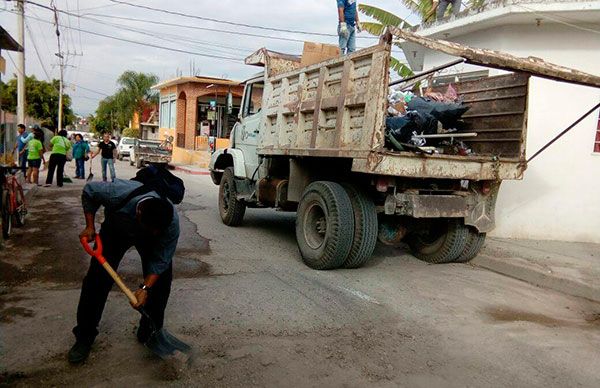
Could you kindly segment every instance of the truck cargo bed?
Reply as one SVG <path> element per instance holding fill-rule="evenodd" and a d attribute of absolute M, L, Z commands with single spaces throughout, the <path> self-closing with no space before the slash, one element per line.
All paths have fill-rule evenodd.
<path fill-rule="evenodd" d="M 473 154 L 466 156 L 438 154 L 428 155 L 393 151 L 385 148 L 385 123 L 389 78 L 390 45 L 382 39 L 379 44 L 342 58 L 335 59 L 268 78 L 265 84 L 264 111 L 257 152 L 262 155 L 278 155 L 352 158 L 352 170 L 357 172 L 399 176 L 468 179 L 520 179 L 524 165 L 527 109 L 528 75 L 518 73 L 453 84 L 470 109 L 463 117 L 467 126 L 462 132 L 477 132 L 477 137 L 467 139 L 465 143 L 473 150 Z"/>

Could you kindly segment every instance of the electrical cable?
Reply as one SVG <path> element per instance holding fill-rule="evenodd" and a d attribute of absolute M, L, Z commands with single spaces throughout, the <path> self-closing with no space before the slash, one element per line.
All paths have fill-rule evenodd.
<path fill-rule="evenodd" d="M 33 45 L 34 49 L 35 52 L 43 71 L 45 74 L 47 79 L 51 82 L 52 78 L 49 74 L 42 59 L 32 32 L 31 31 L 30 27 L 26 19 L 24 23 L 28 33 L 29 33 L 29 37 Z"/>

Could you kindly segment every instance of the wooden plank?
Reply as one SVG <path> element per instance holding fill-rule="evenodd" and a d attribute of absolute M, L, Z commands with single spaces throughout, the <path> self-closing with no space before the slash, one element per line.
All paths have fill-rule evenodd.
<path fill-rule="evenodd" d="M 338 98 L 337 109 L 336 126 L 335 131 L 334 148 L 339 148 L 341 142 L 342 132 L 344 129 L 346 112 L 345 111 L 345 101 L 348 91 L 349 79 L 350 79 L 353 66 L 353 62 L 349 60 L 344 62 L 343 72 L 342 77 L 340 94 Z"/>
<path fill-rule="evenodd" d="M 315 102 L 313 122 L 311 137 L 310 148 L 315 148 L 319 127 L 320 122 L 321 104 L 322 95 L 326 77 L 327 77 L 328 69 L 326 66 L 320 68 L 319 80 Z"/>
<path fill-rule="evenodd" d="M 468 63 L 490 67 L 504 70 L 525 72 L 539 77 L 586 86 L 591 86 L 600 88 L 600 76 L 594 75 L 562 66 L 547 62 L 539 58 L 533 57 L 522 58 L 514 56 L 510 54 L 486 49 L 475 48 L 448 41 L 435 39 L 427 38 L 406 30 L 391 26 L 389 30 L 392 34 L 406 40 L 423 46 L 429 49 L 441 52 L 466 59 Z"/>

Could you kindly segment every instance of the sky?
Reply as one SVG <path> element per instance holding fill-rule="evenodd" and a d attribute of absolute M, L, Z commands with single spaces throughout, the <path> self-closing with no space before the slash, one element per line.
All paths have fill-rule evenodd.
<path fill-rule="evenodd" d="M 117 3 L 110 0 L 54 0 L 56 8 L 73 14 L 59 13 L 62 51 L 66 57 L 65 78 L 65 93 L 72 96 L 74 113 L 85 116 L 93 113 L 101 99 L 114 93 L 117 88 L 116 80 L 123 71 L 131 70 L 156 74 L 162 81 L 180 75 L 187 76 L 192 74 L 242 80 L 258 72 L 259 68 L 243 65 L 243 58 L 262 47 L 286 53 L 301 54 L 304 40 L 336 44 L 337 12 L 335 0 L 290 0 L 284 1 L 262 0 L 122 0 L 128 3 L 163 9 L 190 15 L 242 24 L 312 33 L 291 33 L 215 22 L 165 13 Z M 26 75 L 35 75 L 38 79 L 59 78 L 57 38 L 55 32 L 53 12 L 32 3 L 49 6 L 50 0 L 26 0 Z M 0 23 L 16 40 L 17 34 L 17 18 L 14 1 L 0 0 Z M 411 20 L 416 18 L 397 0 L 368 0 L 367 4 L 379 7 Z M 15 77 L 16 54 L 2 51 L 8 65 L 3 81 Z M 375 43 L 374 39 L 364 31 L 356 42 L 359 47 L 366 47 Z M 91 32 L 136 42 L 127 42 L 90 34 Z M 151 45 L 186 51 L 190 53 L 168 51 Z M 266 35 L 265 37 L 249 36 L 244 34 Z M 218 31 L 200 30 L 196 28 L 214 29 Z M 315 33 L 328 34 L 332 36 L 313 35 Z M 212 58 L 204 55 L 218 56 L 223 58 Z M 141 22 L 127 19 L 145 19 Z"/>

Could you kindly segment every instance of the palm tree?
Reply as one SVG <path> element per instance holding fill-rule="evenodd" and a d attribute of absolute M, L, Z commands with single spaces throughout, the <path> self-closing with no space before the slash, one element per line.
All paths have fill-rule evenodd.
<path fill-rule="evenodd" d="M 126 71 L 116 80 L 120 87 L 115 98 L 132 119 L 133 123 L 132 127 L 136 128 L 139 127 L 139 119 L 143 110 L 150 105 L 155 105 L 158 101 L 158 93 L 150 88 L 157 84 L 159 80 L 157 75 L 131 71 Z"/>
<path fill-rule="evenodd" d="M 394 14 L 377 7 L 364 4 L 359 4 L 359 11 L 375 20 L 378 22 L 362 22 L 361 24 L 364 29 L 371 34 L 376 36 L 380 36 L 387 26 L 394 26 L 400 28 L 412 28 L 413 26 L 404 19 Z M 434 0 L 400 0 L 410 11 L 420 17 L 421 22 L 428 22 L 434 15 Z M 392 56 L 390 67 L 402 77 L 406 77 L 414 74 L 408 66 Z M 467 9 L 480 9 L 483 7 L 485 0 L 468 0 L 467 5 Z M 396 42 L 396 46 L 401 47 Z"/>

